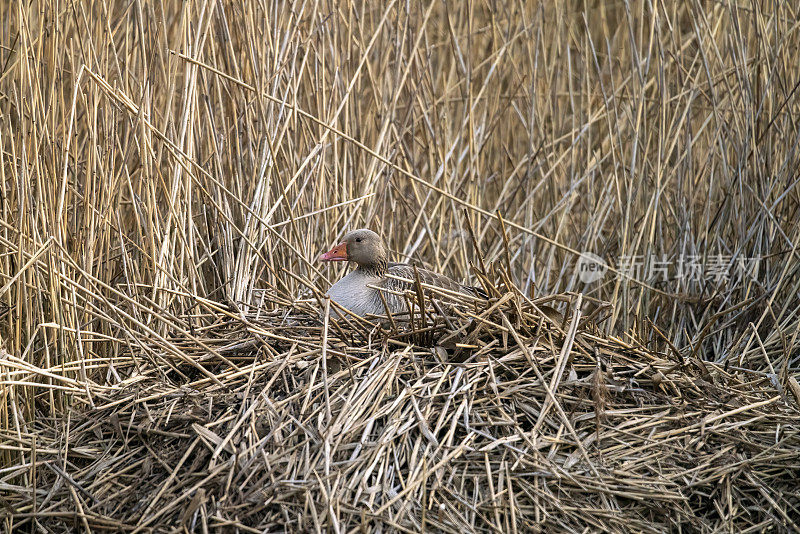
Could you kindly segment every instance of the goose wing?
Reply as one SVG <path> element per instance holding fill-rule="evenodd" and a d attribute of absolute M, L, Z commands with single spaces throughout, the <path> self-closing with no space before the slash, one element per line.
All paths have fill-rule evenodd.
<path fill-rule="evenodd" d="M 444 275 L 422 268 L 415 268 L 411 265 L 405 264 L 392 263 L 387 270 L 387 275 L 381 285 L 392 292 L 404 293 L 409 290 L 415 291 L 416 287 L 415 282 L 417 272 L 422 284 L 455 293 L 470 294 L 475 294 L 470 289 Z"/>

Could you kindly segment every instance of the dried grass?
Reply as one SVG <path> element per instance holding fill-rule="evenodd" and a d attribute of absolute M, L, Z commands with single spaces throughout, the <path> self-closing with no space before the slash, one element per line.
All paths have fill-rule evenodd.
<path fill-rule="evenodd" d="M 214 531 L 747 532 L 800 530 L 800 350 L 800 241 L 798 177 L 800 38 L 794 4 L 598 3 L 389 3 L 87 2 L 7 3 L 0 7 L 0 514 L 6 531 Z M 314 258 L 348 229 L 369 225 L 387 236 L 394 254 L 485 289 L 488 300 L 443 294 L 461 305 L 441 307 L 415 290 L 410 320 L 332 319 L 323 289 L 341 273 L 322 269 Z M 673 265 L 688 258 L 707 271 L 727 266 L 720 277 L 625 277 L 623 256 L 652 256 Z M 584 285 L 574 270 L 583 251 L 597 253 L 612 265 L 604 280 Z M 759 260 L 752 276 L 732 268 L 751 257 Z"/>

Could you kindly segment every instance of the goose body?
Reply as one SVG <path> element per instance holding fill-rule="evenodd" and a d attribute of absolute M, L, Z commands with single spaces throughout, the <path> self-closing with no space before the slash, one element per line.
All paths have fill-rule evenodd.
<path fill-rule="evenodd" d="M 371 230 L 361 229 L 346 234 L 341 243 L 320 258 L 324 261 L 347 261 L 355 263 L 357 267 L 330 287 L 327 295 L 339 305 L 360 316 L 373 315 L 386 315 L 387 311 L 393 315 L 408 313 L 406 300 L 403 294 L 416 288 L 413 281 L 418 273 L 422 283 L 436 288 L 458 293 L 474 295 L 475 291 L 454 281 L 446 276 L 424 269 L 416 268 L 406 264 L 388 263 L 387 258 L 388 254 L 380 236 Z"/>
<path fill-rule="evenodd" d="M 368 286 L 379 286 L 384 281 L 384 277 L 371 274 L 359 269 L 355 269 L 343 277 L 330 287 L 328 294 L 332 301 L 360 316 L 365 316 L 369 314 L 382 315 L 386 313 L 379 295 L 379 290 L 373 289 Z M 397 313 L 393 309 L 391 313 Z"/>

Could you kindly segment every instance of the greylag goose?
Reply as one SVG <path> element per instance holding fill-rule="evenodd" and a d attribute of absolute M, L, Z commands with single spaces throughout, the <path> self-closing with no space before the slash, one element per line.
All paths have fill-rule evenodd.
<path fill-rule="evenodd" d="M 356 264 L 357 267 L 330 287 L 327 295 L 339 305 L 360 316 L 373 315 L 386 315 L 386 307 L 394 315 L 408 313 L 406 299 L 402 296 L 406 291 L 415 289 L 416 284 L 398 279 L 415 280 L 415 270 L 413 266 L 389 262 L 387 249 L 379 235 L 368 229 L 359 229 L 350 232 L 343 237 L 342 242 L 321 256 L 321 261 L 346 261 Z M 450 291 L 474 296 L 480 294 L 480 290 L 460 284 L 443 275 L 417 267 L 421 283 Z M 385 307 L 381 296 L 381 292 L 386 302 Z M 334 317 L 339 315 L 332 311 Z"/>

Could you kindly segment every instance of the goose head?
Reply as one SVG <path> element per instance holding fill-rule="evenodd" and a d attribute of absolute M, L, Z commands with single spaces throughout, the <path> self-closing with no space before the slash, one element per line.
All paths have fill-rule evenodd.
<path fill-rule="evenodd" d="M 321 261 L 349 261 L 357 264 L 359 268 L 376 269 L 385 268 L 388 254 L 382 239 L 378 234 L 368 229 L 359 229 L 347 233 L 339 244 L 321 256 Z"/>

